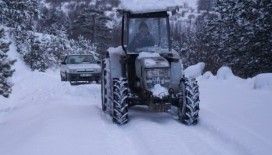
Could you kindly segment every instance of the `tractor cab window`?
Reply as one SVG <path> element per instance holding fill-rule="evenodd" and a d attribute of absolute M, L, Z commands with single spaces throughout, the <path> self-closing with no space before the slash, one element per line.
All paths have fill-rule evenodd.
<path fill-rule="evenodd" d="M 165 18 L 133 18 L 129 20 L 128 41 L 128 51 L 131 53 L 149 52 L 153 52 L 164 53 L 165 51 L 169 51 L 169 36 L 168 32 L 167 19 Z"/>

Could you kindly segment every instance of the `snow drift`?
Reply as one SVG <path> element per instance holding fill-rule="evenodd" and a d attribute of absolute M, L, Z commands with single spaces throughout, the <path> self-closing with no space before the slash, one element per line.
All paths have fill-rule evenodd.
<path fill-rule="evenodd" d="M 104 115 L 101 109 L 100 85 L 95 84 L 78 86 L 71 87 L 68 83 L 61 83 L 59 75 L 59 71 L 47 71 L 46 73 L 32 72 L 24 65 L 22 61 L 18 61 L 15 65 L 16 71 L 13 80 L 15 84 L 13 93 L 8 100 L 0 96 L 0 155 L 7 155 L 84 155 L 97 154 L 106 155 L 110 154 L 115 155 L 159 155 L 172 154 L 179 155 L 183 154 L 190 155 L 194 155 L 198 154 L 205 155 L 258 155 L 271 154 L 272 140 L 272 123 L 271 119 L 272 99 L 271 93 L 263 90 L 253 90 L 250 84 L 245 80 L 234 80 L 227 78 L 233 76 L 232 71 L 228 68 L 222 69 L 216 74 L 225 77 L 224 81 L 213 78 L 199 78 L 200 92 L 201 92 L 200 101 L 201 108 L 200 113 L 200 122 L 197 126 L 189 127 L 183 125 L 173 119 L 171 114 L 159 113 L 151 113 L 146 109 L 142 107 L 134 107 L 129 112 L 131 120 L 128 125 L 121 127 L 114 125 L 111 119 Z M 271 87 L 271 73 L 258 75 L 254 78 L 255 82 L 256 88 Z M 160 94 L 167 91 L 157 87 L 155 94 Z M 211 77 L 213 76 L 210 72 L 206 72 L 203 76 Z M 18 58 L 15 53 L 11 53 L 12 58 Z M 16 48 L 12 46 L 13 52 Z M 123 146 L 126 148 L 124 153 L 124 148 L 119 146 Z M 254 79 L 249 79 L 250 83 Z"/>
<path fill-rule="evenodd" d="M 221 67 L 217 72 L 217 78 L 223 80 L 229 79 L 235 77 L 232 71 L 229 67 L 225 66 Z"/>
<path fill-rule="evenodd" d="M 196 78 L 202 75 L 205 67 L 205 63 L 201 62 L 195 65 L 190 66 L 184 70 L 186 78 L 187 77 L 192 78 Z"/>
<path fill-rule="evenodd" d="M 214 77 L 214 76 L 211 71 L 208 71 L 204 73 L 202 77 L 202 78 L 206 79 L 210 79 L 210 78 Z"/>
<path fill-rule="evenodd" d="M 254 89 L 263 89 L 272 90 L 272 73 L 263 73 L 265 74 L 260 74 L 254 77 Z"/>

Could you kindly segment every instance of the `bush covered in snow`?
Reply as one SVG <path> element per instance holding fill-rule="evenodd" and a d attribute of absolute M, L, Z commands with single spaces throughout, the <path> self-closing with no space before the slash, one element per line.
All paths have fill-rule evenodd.
<path fill-rule="evenodd" d="M 205 67 L 205 63 L 201 62 L 200 63 L 190 66 L 187 68 L 186 68 L 184 72 L 185 72 L 185 75 L 186 77 L 195 78 L 202 75 Z"/>
<path fill-rule="evenodd" d="M 23 31 L 15 34 L 15 40 L 17 48 L 17 51 L 21 54 L 23 58 L 25 63 L 33 70 L 44 71 L 50 68 L 58 66 L 66 54 L 92 54 L 95 58 L 99 59 L 99 55 L 96 52 L 96 46 L 88 40 L 81 37 L 77 40 L 70 39 L 69 40 L 65 34 L 58 36 L 51 35 L 39 33 L 35 33 L 31 31 Z"/>
<path fill-rule="evenodd" d="M 206 70 L 208 70 L 215 74 L 218 69 L 223 65 L 226 65 L 232 68 L 234 74 L 244 78 L 252 77 L 263 72 L 272 72 L 272 26 L 271 22 L 272 16 L 272 0 L 266 0 L 251 1 L 243 0 L 239 1 L 235 0 L 198 0 L 199 8 L 198 12 L 189 14 L 187 20 L 183 10 L 179 20 L 174 21 L 177 25 L 173 26 L 173 46 L 184 58 L 185 65 L 188 66 L 197 62 L 205 62 L 206 66 Z"/>
<path fill-rule="evenodd" d="M 260 74 L 254 77 L 254 89 L 267 89 L 272 90 L 272 73 L 263 73 L 265 74 Z"/>
<path fill-rule="evenodd" d="M 50 67 L 47 61 L 47 58 L 43 51 L 41 46 L 40 45 L 41 43 L 37 40 L 35 40 L 32 44 L 30 48 L 30 51 L 26 53 L 25 54 L 23 57 L 25 62 L 32 70 L 36 70 L 43 71 L 43 72 Z"/>
<path fill-rule="evenodd" d="M 12 61 L 8 59 L 8 57 L 7 52 L 9 51 L 9 47 L 10 43 L 8 41 L 7 43 L 7 38 L 5 37 L 5 33 L 4 29 L 0 29 L 0 95 L 5 96 L 3 97 L 8 97 L 11 92 L 11 88 L 12 84 L 9 81 L 9 79 L 12 75 L 14 71 L 12 68 L 12 64 L 13 65 L 15 61 Z"/>

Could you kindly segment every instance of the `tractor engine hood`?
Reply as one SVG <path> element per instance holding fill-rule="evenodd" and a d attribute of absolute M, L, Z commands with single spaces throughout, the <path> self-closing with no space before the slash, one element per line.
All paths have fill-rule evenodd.
<path fill-rule="evenodd" d="M 169 62 L 164 58 L 162 57 L 157 53 L 153 53 L 141 52 L 137 58 L 135 64 L 136 62 L 135 66 L 137 67 L 141 66 L 143 68 L 169 68 L 170 66 Z"/>
<path fill-rule="evenodd" d="M 149 91 L 152 92 L 154 96 L 163 95 L 161 94 L 167 95 L 170 84 L 170 63 L 164 58 L 157 53 L 147 53 L 149 54 L 144 53 L 140 53 L 135 62 L 136 70 L 136 74 L 139 80 L 140 84 L 143 90 L 144 89 Z M 158 90 L 166 90 L 166 93 L 156 93 L 158 89 L 156 88 L 164 88 Z M 161 97 L 163 96 L 158 96 Z"/>

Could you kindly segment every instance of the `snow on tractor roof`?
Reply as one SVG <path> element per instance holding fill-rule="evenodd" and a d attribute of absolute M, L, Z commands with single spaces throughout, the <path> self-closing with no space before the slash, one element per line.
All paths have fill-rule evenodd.
<path fill-rule="evenodd" d="M 120 3 L 121 9 L 132 12 L 133 13 L 145 13 L 152 12 L 167 11 L 171 10 L 171 9 L 176 7 L 181 6 L 184 4 L 184 0 L 121 0 L 121 5 Z"/>

